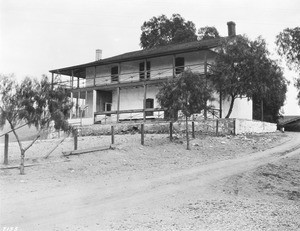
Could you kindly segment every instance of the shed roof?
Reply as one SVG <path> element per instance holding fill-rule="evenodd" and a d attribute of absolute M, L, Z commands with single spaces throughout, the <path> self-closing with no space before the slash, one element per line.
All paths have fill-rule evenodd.
<path fill-rule="evenodd" d="M 286 125 L 293 122 L 300 120 L 300 116 L 282 116 L 284 117 L 279 119 L 279 124 L 282 125 Z"/>

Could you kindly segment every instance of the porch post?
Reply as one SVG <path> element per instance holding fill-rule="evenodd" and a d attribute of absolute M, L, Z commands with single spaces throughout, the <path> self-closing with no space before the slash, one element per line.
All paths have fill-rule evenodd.
<path fill-rule="evenodd" d="M 71 79 L 71 89 L 73 89 L 74 85 L 74 73 L 72 69 L 71 74 L 72 72 Z"/>
<path fill-rule="evenodd" d="M 117 90 L 117 123 L 119 123 L 119 117 L 120 103 L 120 87 L 118 87 Z"/>
<path fill-rule="evenodd" d="M 96 65 L 94 68 L 94 83 L 93 83 L 95 87 L 96 85 Z"/>
<path fill-rule="evenodd" d="M 95 122 L 95 114 L 94 114 L 96 111 L 97 95 L 97 91 L 95 90 L 93 90 L 93 94 L 92 107 L 92 112 L 94 120 L 94 124 Z"/>
<path fill-rule="evenodd" d="M 77 87 L 78 89 L 80 84 L 79 81 L 80 81 L 78 76 L 77 78 Z"/>
<path fill-rule="evenodd" d="M 147 90 L 147 85 L 145 82 L 144 87 L 144 93 L 143 108 L 143 119 L 145 123 L 146 121 L 146 104 Z"/>
<path fill-rule="evenodd" d="M 89 108 L 87 106 L 87 92 L 89 91 L 85 91 L 85 99 L 84 108 L 85 112 L 85 116 L 86 118 L 89 110 Z"/>
<path fill-rule="evenodd" d="M 173 60 L 172 66 L 173 64 L 173 77 L 174 79 L 176 74 L 175 69 L 175 55 L 173 55 L 173 59 L 172 62 Z"/>
<path fill-rule="evenodd" d="M 206 89 L 207 87 L 207 52 L 205 52 L 205 56 L 204 71 L 206 83 L 205 82 L 206 85 Z M 207 107 L 207 101 L 205 101 L 204 117 L 204 119 L 207 119 L 207 110 L 206 105 Z"/>
<path fill-rule="evenodd" d="M 79 97 L 80 93 L 78 90 L 76 100 L 76 118 L 78 118 L 79 106 Z"/>
<path fill-rule="evenodd" d="M 70 111 L 70 119 L 72 119 L 73 115 L 73 107 L 75 106 L 72 106 L 72 107 Z M 71 90 L 71 101 L 73 105 L 73 94 L 73 93 Z"/>

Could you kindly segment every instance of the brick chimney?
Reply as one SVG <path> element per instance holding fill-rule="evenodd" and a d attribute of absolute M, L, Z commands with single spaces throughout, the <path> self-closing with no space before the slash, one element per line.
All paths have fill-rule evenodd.
<path fill-rule="evenodd" d="M 96 49 L 96 61 L 103 59 L 102 58 L 102 50 L 100 49 Z"/>
<path fill-rule="evenodd" d="M 236 30 L 235 26 L 236 26 L 235 22 L 231 21 L 229 22 L 227 22 L 228 30 L 228 35 L 229 37 L 236 36 Z"/>

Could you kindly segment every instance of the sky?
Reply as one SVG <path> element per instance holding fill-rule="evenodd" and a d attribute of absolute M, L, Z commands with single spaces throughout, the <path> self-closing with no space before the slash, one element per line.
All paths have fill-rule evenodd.
<path fill-rule="evenodd" d="M 246 34 L 251 40 L 261 36 L 266 40 L 268 47 L 274 58 L 279 59 L 284 69 L 285 77 L 292 82 L 288 88 L 287 100 L 284 109 L 285 115 L 300 115 L 300 108 L 297 104 L 296 97 L 296 90 L 293 85 L 293 78 L 299 75 L 285 67 L 285 61 L 276 55 L 276 47 L 274 42 L 277 34 L 287 27 L 293 28 L 300 25 L 300 0 L 294 0 L 153 0 L 13 0 L 0 0 L 0 74 L 7 74 L 14 73 L 19 80 L 27 76 L 39 78 L 43 74 L 49 75 L 49 70 L 95 61 L 95 49 L 102 49 L 102 57 L 105 58 L 140 49 L 141 24 L 153 17 L 165 14 L 168 18 L 174 13 L 178 13 L 187 20 L 194 22 L 197 29 L 206 26 L 216 26 L 221 36 L 227 36 L 227 21 L 235 21 L 237 34 Z"/>

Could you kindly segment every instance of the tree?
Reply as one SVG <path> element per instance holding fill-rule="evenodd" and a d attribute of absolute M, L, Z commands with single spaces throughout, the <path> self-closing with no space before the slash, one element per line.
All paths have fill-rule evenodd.
<path fill-rule="evenodd" d="M 202 27 L 198 30 L 199 40 L 205 40 L 209 39 L 218 38 L 220 37 L 219 33 L 215 27 L 211 27 L 207 26 L 206 27 Z"/>
<path fill-rule="evenodd" d="M 267 69 L 269 73 L 264 79 L 265 83 L 264 84 L 268 86 L 265 90 L 265 92 L 261 93 L 258 91 L 254 93 L 252 98 L 253 100 L 253 119 L 261 120 L 270 122 L 277 123 L 281 115 L 280 112 L 281 107 L 283 106 L 286 98 L 287 86 L 287 82 L 283 75 L 281 68 L 274 62 L 269 63 L 270 67 Z"/>
<path fill-rule="evenodd" d="M 224 118 L 229 118 L 233 108 L 235 99 L 241 97 L 246 97 L 250 100 L 255 95 L 262 103 L 264 98 L 268 98 L 268 95 L 276 93 L 276 88 L 282 83 L 287 84 L 278 65 L 268 57 L 269 53 L 266 47 L 265 41 L 261 38 L 251 41 L 245 36 L 237 36 L 234 38 L 229 38 L 223 39 L 220 50 L 217 55 L 215 63 L 210 69 L 211 79 L 217 90 L 222 96 L 224 98 L 228 98 L 230 101 L 230 106 L 227 114 Z M 285 97 L 285 92 L 282 96 L 281 100 L 275 101 L 279 104 L 275 108 L 282 107 Z M 274 81 L 277 77 L 280 81 Z"/>
<path fill-rule="evenodd" d="M 287 28 L 282 31 L 276 38 L 276 44 L 278 48 L 278 54 L 282 56 L 286 59 L 288 66 L 290 69 L 294 69 L 295 71 L 300 72 L 300 27 L 296 27 L 294 28 Z M 298 77 L 295 81 L 295 86 L 299 89 L 297 97 L 298 99 L 298 103 L 300 106 L 300 77 Z"/>
<path fill-rule="evenodd" d="M 145 21 L 141 27 L 142 33 L 140 39 L 140 46 L 144 49 L 146 49 L 170 44 L 183 42 L 196 41 L 197 39 L 195 24 L 191 21 L 187 21 L 179 14 L 173 14 L 169 20 L 165 15 L 163 15 L 156 17 L 152 17 L 149 21 Z"/>
<path fill-rule="evenodd" d="M 167 108 L 166 114 L 167 113 L 171 115 L 181 110 L 186 118 L 186 129 L 187 149 L 190 149 L 189 143 L 188 130 L 188 117 L 195 113 L 200 113 L 202 110 L 207 109 L 206 103 L 208 100 L 212 100 L 212 91 L 211 84 L 207 80 L 204 75 L 198 73 L 194 73 L 190 70 L 186 70 L 177 77 L 165 83 L 159 91 L 156 97 L 159 103 L 163 108 Z"/>
<path fill-rule="evenodd" d="M 1 99 L 0 104 L 0 128 L 3 128 L 6 122 L 8 122 L 17 140 L 20 149 L 21 155 L 20 174 L 24 174 L 24 163 L 25 153 L 34 143 L 40 136 L 41 132 L 45 129 L 49 128 L 51 122 L 54 122 L 54 128 L 58 130 L 70 131 L 70 127 L 67 121 L 68 114 L 73 104 L 68 99 L 63 89 L 59 87 L 52 89 L 47 77 L 45 75 L 40 82 L 34 79 L 26 78 L 19 84 L 12 76 L 1 76 L 0 83 L 0 95 Z M 25 123 L 29 126 L 35 126 L 39 131 L 35 139 L 34 138 L 27 147 L 23 147 L 22 143 L 19 137 L 16 129 L 19 125 Z"/>

